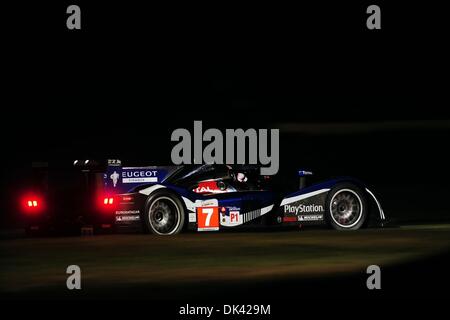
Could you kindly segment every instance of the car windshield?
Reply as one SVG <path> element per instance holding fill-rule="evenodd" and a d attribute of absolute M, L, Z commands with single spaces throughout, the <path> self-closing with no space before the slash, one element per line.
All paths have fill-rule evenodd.
<path fill-rule="evenodd" d="M 207 164 L 203 165 L 186 166 L 181 169 L 170 177 L 166 182 L 177 184 L 182 184 L 189 183 L 193 181 L 198 181 L 210 179 L 218 179 L 225 178 L 229 177 L 229 168 L 225 165 L 216 165 Z"/>

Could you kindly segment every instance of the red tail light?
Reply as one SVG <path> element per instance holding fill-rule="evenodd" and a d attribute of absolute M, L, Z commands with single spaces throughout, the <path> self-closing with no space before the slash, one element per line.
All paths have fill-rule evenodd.
<path fill-rule="evenodd" d="M 27 203 L 28 207 L 38 207 L 38 201 L 36 200 L 28 200 Z"/>
<path fill-rule="evenodd" d="M 97 204 L 97 208 L 100 212 L 109 213 L 114 212 L 115 209 L 116 211 L 118 201 L 117 200 L 116 196 L 110 195 L 101 195 L 98 197 Z"/>
<path fill-rule="evenodd" d="M 37 213 L 42 211 L 43 209 L 43 202 L 42 198 L 35 195 L 29 194 L 23 197 L 21 201 L 21 206 L 24 212 L 27 213 Z"/>
<path fill-rule="evenodd" d="M 103 204 L 106 206 L 110 206 L 114 204 L 114 198 L 112 197 L 105 197 L 103 201 Z"/>

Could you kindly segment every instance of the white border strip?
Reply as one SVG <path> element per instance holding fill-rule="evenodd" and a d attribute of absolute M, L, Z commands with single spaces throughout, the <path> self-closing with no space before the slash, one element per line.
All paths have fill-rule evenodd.
<path fill-rule="evenodd" d="M 281 206 L 291 203 L 295 202 L 311 197 L 322 193 L 327 192 L 331 189 L 328 188 L 324 188 L 326 189 L 322 189 L 311 192 L 288 198 L 283 199 L 280 205 Z"/>

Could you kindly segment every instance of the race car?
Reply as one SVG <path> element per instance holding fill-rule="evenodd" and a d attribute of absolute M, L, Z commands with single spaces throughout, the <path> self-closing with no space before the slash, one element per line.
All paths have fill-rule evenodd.
<path fill-rule="evenodd" d="M 338 230 L 355 230 L 368 226 L 370 221 L 382 226 L 386 219 L 380 203 L 373 193 L 362 182 L 350 177 L 341 177 L 310 185 L 306 185 L 306 177 L 312 175 L 311 171 L 298 170 L 299 186 L 297 190 L 287 192 L 272 182 L 274 177 L 260 175 L 258 166 L 233 166 L 218 164 L 175 166 L 122 167 L 119 160 L 110 161 L 104 176 L 105 196 L 104 203 L 113 214 L 115 224 L 118 229 L 147 231 L 159 235 L 175 235 L 185 230 L 200 231 L 216 231 L 242 228 L 252 226 L 288 226 L 321 225 L 331 227 Z"/>

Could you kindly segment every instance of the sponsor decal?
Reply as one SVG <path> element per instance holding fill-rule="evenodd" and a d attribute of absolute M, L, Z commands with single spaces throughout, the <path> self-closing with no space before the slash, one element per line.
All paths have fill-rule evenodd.
<path fill-rule="evenodd" d="M 116 188 L 119 183 L 119 179 L 122 178 L 122 183 L 147 183 L 158 182 L 158 170 L 123 170 L 120 175 L 115 169 L 112 174 L 108 177 L 112 180 L 113 188 Z"/>
<path fill-rule="evenodd" d="M 222 217 L 221 221 L 221 225 L 226 226 L 234 226 L 242 224 L 243 219 L 242 216 L 238 210 L 225 210 L 227 211 L 221 213 Z"/>
<path fill-rule="evenodd" d="M 240 217 L 241 219 L 240 212 L 238 211 L 230 211 L 229 214 L 229 223 L 232 224 L 239 224 L 241 221 Z"/>
<path fill-rule="evenodd" d="M 291 216 L 287 217 L 283 217 L 283 222 L 297 222 L 297 217 L 295 216 Z"/>
<path fill-rule="evenodd" d="M 189 222 L 196 222 L 196 213 L 194 212 L 189 212 L 188 217 Z"/>
<path fill-rule="evenodd" d="M 299 215 L 299 213 L 306 213 L 323 212 L 324 210 L 323 206 L 321 205 L 311 204 L 307 205 L 303 204 L 301 204 L 297 206 L 293 205 L 284 205 L 284 213 Z"/>
<path fill-rule="evenodd" d="M 220 210 L 221 215 L 222 219 L 221 220 L 221 224 L 225 224 L 226 222 L 227 211 L 225 207 L 221 207 Z"/>
<path fill-rule="evenodd" d="M 121 164 L 121 161 L 117 159 L 108 159 L 108 166 L 119 166 L 120 168 Z"/>
<path fill-rule="evenodd" d="M 132 171 L 128 170 L 126 172 L 125 169 L 122 173 L 122 182 L 125 183 L 143 183 L 154 182 L 158 182 L 158 176 L 157 178 L 158 171 L 156 170 L 136 170 Z"/>
<path fill-rule="evenodd" d="M 299 215 L 298 217 L 298 221 L 319 221 L 323 220 L 323 215 L 321 214 L 317 214 L 319 215 Z"/>
<path fill-rule="evenodd" d="M 116 211 L 115 214 L 118 215 L 135 215 L 140 213 L 140 211 L 138 210 L 119 210 L 121 211 Z"/>
<path fill-rule="evenodd" d="M 207 200 L 196 200 L 195 205 L 197 207 L 218 207 L 218 200 L 216 199 L 209 199 Z"/>
<path fill-rule="evenodd" d="M 193 192 L 202 194 L 209 193 L 223 193 L 224 191 L 219 188 L 216 181 L 203 181 L 205 182 L 200 182 L 197 187 L 192 190 Z"/>
<path fill-rule="evenodd" d="M 205 193 L 212 193 L 214 189 L 212 189 L 208 186 L 202 186 L 200 187 L 200 186 L 198 187 L 194 189 L 193 188 L 193 192 L 202 194 Z"/>
<path fill-rule="evenodd" d="M 197 208 L 202 207 L 218 207 L 218 201 L 217 199 L 197 200 L 194 202 L 185 197 L 181 197 L 184 202 L 188 211 L 194 212 L 196 213 L 197 212 Z"/>

